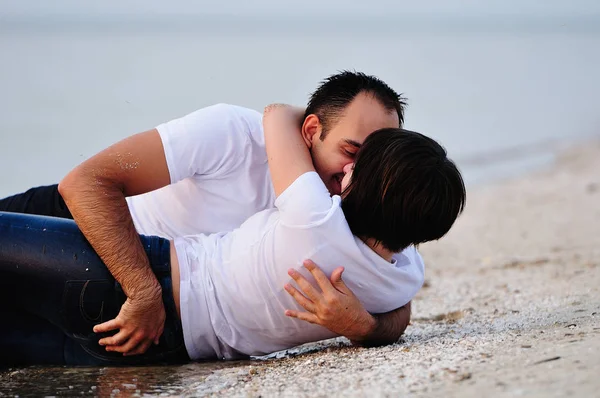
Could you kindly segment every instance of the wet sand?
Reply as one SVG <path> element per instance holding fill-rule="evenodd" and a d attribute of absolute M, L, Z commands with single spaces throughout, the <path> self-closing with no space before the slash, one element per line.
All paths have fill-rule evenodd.
<path fill-rule="evenodd" d="M 421 251 L 426 261 L 426 285 L 414 300 L 412 324 L 401 341 L 395 345 L 373 349 L 350 347 L 346 339 L 335 339 L 246 362 L 194 364 L 177 367 L 145 368 L 36 368 L 12 369 L 0 373 L 0 396 L 132 396 L 153 395 L 174 396 L 397 396 L 403 394 L 414 396 L 593 396 L 600 390 L 600 223 L 600 140 L 561 153 L 553 167 L 512 180 L 470 189 L 467 209 L 449 235 L 440 241 L 422 246 Z"/>

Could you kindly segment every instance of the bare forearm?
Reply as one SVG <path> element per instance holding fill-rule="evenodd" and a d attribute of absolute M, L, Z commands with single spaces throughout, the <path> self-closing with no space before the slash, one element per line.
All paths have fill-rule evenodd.
<path fill-rule="evenodd" d="M 290 186 L 299 176 L 308 171 L 314 170 L 309 150 L 302 136 L 299 121 L 302 114 L 299 109 L 283 104 L 271 104 L 265 108 L 263 122 L 266 150 L 271 178 L 276 196 L 278 196 Z"/>
<path fill-rule="evenodd" d="M 371 332 L 359 339 L 352 340 L 353 344 L 369 347 L 372 347 L 392 344 L 398 341 L 406 329 L 410 321 L 411 309 L 411 302 L 402 307 L 387 313 L 373 315 L 375 322 Z"/>
<path fill-rule="evenodd" d="M 134 225 L 123 193 L 119 186 L 109 179 L 95 174 L 94 170 L 88 170 L 84 169 L 72 174 L 63 180 L 59 186 L 59 190 L 79 227 L 91 245 L 106 265 L 113 276 L 122 286 L 128 297 L 134 297 L 138 294 L 151 295 L 160 295 L 160 286 L 150 267 L 149 262 Z"/>

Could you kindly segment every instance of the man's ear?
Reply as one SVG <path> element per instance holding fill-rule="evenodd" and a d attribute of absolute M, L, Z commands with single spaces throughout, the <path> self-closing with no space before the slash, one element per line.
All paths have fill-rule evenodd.
<path fill-rule="evenodd" d="M 308 148 L 311 149 L 312 145 L 314 139 L 319 137 L 321 132 L 321 124 L 318 117 L 314 114 L 309 114 L 305 119 L 303 123 L 301 132 L 304 140 Z"/>

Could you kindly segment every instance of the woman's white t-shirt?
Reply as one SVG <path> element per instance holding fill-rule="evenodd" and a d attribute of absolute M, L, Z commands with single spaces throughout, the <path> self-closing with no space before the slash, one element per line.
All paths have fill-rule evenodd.
<path fill-rule="evenodd" d="M 309 342 L 335 337 L 332 332 L 320 326 L 288 317 L 283 313 L 287 309 L 303 310 L 284 289 L 285 283 L 294 283 L 286 271 L 291 267 L 298 269 L 312 282 L 317 284 L 301 263 L 306 259 L 313 259 L 328 275 L 341 264 L 346 268 L 342 278 L 370 313 L 384 313 L 405 305 L 416 293 L 422 285 L 423 268 L 414 265 L 419 263 L 416 251 L 407 250 L 389 262 L 380 257 L 359 239 L 352 235 L 341 208 L 340 196 L 331 196 L 317 173 L 313 171 L 302 175 L 276 199 L 275 208 L 256 213 L 232 232 L 208 235 L 185 236 L 175 239 L 181 279 L 180 288 L 181 315 L 187 351 L 192 359 L 217 358 L 231 359 L 243 355 L 263 355 Z"/>

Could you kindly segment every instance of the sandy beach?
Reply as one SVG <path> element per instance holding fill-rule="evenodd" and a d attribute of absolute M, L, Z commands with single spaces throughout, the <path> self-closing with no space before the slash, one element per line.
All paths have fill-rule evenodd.
<path fill-rule="evenodd" d="M 526 396 L 530 397 L 595 396 L 600 388 L 600 180 L 600 140 L 582 146 L 561 150 L 553 166 L 518 178 L 470 189 L 466 211 L 449 234 L 441 241 L 421 246 L 421 251 L 426 261 L 426 284 L 414 301 L 412 323 L 402 340 L 395 345 L 373 349 L 350 347 L 346 339 L 337 339 L 274 355 L 270 358 L 230 364 L 199 364 L 165 368 L 87 369 L 14 369 L 0 373 L 0 396 L 25 395 L 37 391 L 36 395 L 86 395 L 139 396 L 147 394 L 174 396 L 340 396 Z"/>

